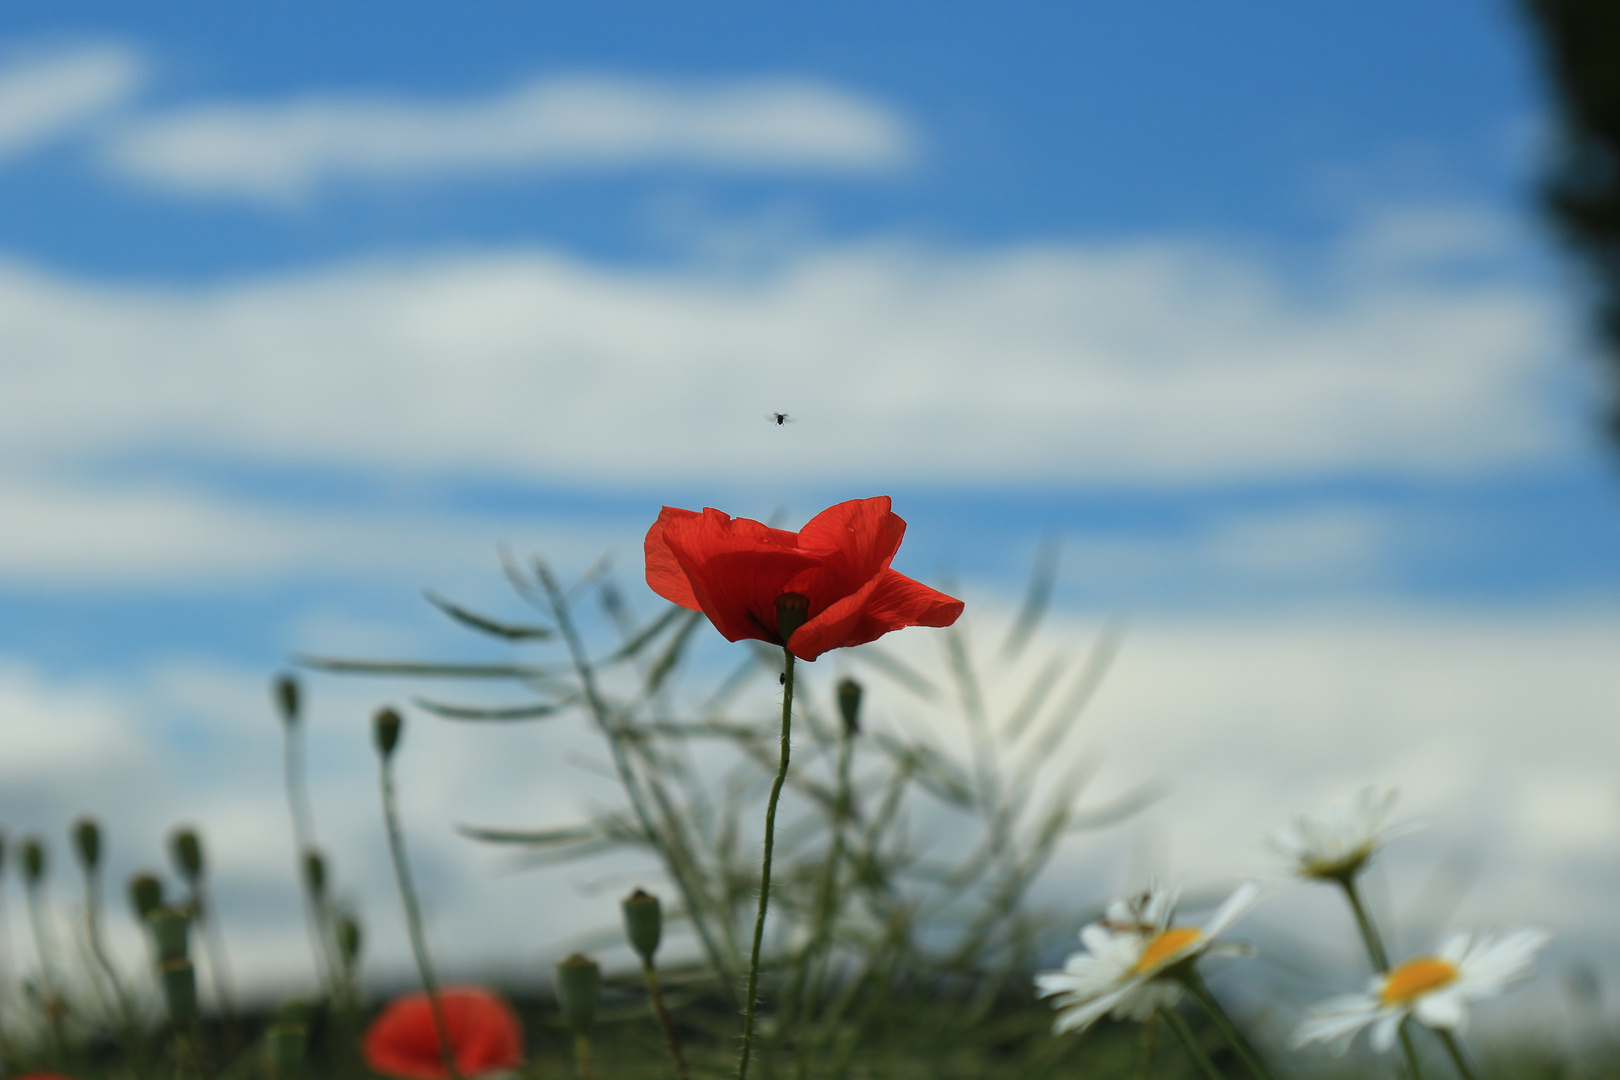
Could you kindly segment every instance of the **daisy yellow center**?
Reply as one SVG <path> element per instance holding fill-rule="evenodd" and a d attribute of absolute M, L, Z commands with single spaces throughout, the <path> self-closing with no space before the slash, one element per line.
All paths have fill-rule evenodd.
<path fill-rule="evenodd" d="M 1452 963 L 1435 957 L 1420 957 L 1407 961 L 1390 971 L 1379 994 L 1380 1001 L 1385 1005 L 1403 1005 L 1422 995 L 1446 986 L 1457 978 L 1458 970 Z"/>
<path fill-rule="evenodd" d="M 1164 963 L 1200 940 L 1203 935 L 1200 929 L 1193 927 L 1170 927 L 1157 934 L 1145 947 L 1133 969 L 1134 973 L 1143 973 L 1162 967 Z"/>

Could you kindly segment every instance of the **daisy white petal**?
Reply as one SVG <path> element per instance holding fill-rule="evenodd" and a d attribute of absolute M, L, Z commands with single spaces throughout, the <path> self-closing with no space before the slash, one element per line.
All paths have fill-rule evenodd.
<path fill-rule="evenodd" d="M 1336 806 L 1325 818 L 1315 819 L 1303 816 L 1296 819 L 1292 829 L 1271 836 L 1271 845 L 1289 860 L 1296 875 L 1314 880 L 1335 880 L 1354 876 L 1385 843 L 1413 828 L 1409 823 L 1388 824 L 1398 795 L 1394 789 L 1367 788 L 1360 793 L 1354 804 Z"/>

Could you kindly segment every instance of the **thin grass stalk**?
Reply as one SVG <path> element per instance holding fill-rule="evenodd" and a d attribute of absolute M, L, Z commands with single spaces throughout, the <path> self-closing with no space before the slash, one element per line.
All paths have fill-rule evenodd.
<path fill-rule="evenodd" d="M 759 960 L 769 899 L 776 815 L 781 792 L 789 769 L 791 741 L 791 713 L 795 679 L 795 655 L 784 646 L 784 673 L 779 765 L 767 805 L 758 903 L 752 939 L 745 997 L 744 1027 L 737 1069 L 738 1080 L 746 1080 L 751 1054 L 757 998 Z"/>
<path fill-rule="evenodd" d="M 391 856 L 404 908 L 413 953 L 429 1004 L 441 1057 L 451 1080 L 460 1080 L 448 1032 L 448 1027 L 426 943 L 418 900 L 409 868 L 402 830 L 397 811 L 392 761 L 386 753 L 381 759 L 380 784 L 383 812 Z"/>
<path fill-rule="evenodd" d="M 834 927 L 839 911 L 838 876 L 844 857 L 846 824 L 852 808 L 851 779 L 854 735 L 846 729 L 841 729 L 838 753 L 836 798 L 832 821 L 833 834 L 818 893 L 814 934 L 800 966 L 796 1002 L 801 1016 L 797 1075 L 802 1079 L 808 1073 L 807 1034 L 816 1005 L 824 995 L 833 955 L 832 940 Z M 815 972 L 813 979 L 809 977 L 812 968 Z"/>
<path fill-rule="evenodd" d="M 696 885 L 671 856 L 653 821 L 637 778 L 627 757 L 614 715 L 598 688 L 594 671 L 572 619 L 566 597 L 547 565 L 537 561 L 535 568 L 553 617 L 566 646 L 592 716 L 608 744 L 614 767 L 639 822 L 649 841 L 661 855 L 671 878 L 682 895 L 683 906 L 716 972 L 724 976 L 728 970 L 698 901 Z"/>

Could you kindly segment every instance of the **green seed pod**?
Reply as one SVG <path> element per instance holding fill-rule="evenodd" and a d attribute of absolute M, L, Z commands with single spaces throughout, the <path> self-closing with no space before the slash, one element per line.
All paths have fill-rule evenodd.
<path fill-rule="evenodd" d="M 274 685 L 274 696 L 284 723 L 291 726 L 300 720 L 300 688 L 298 683 L 291 675 L 283 674 L 276 679 Z"/>
<path fill-rule="evenodd" d="M 644 965 L 650 965 L 660 944 L 662 919 L 660 900 L 656 897 L 638 888 L 623 900 L 621 905 L 628 939 Z"/>
<path fill-rule="evenodd" d="M 178 869 L 187 882 L 194 885 L 202 879 L 204 872 L 204 856 L 199 836 L 193 828 L 183 826 L 175 829 L 171 834 L 170 840 L 171 854 Z"/>
<path fill-rule="evenodd" d="M 809 597 L 798 593 L 784 593 L 776 597 L 774 602 L 777 622 L 777 631 L 783 642 L 788 641 L 794 632 L 809 620 Z"/>
<path fill-rule="evenodd" d="M 75 823 L 72 830 L 72 837 L 76 853 L 82 867 L 88 871 L 94 871 L 99 865 L 101 854 L 101 830 L 95 819 L 88 817 L 81 817 Z"/>
<path fill-rule="evenodd" d="M 277 1080 L 284 1080 L 299 1075 L 305 1056 L 307 1041 L 307 1029 L 304 1024 L 278 1020 L 267 1027 L 263 1036 L 265 1069 L 268 1074 Z"/>
<path fill-rule="evenodd" d="M 187 958 L 189 949 L 188 938 L 191 919 L 187 911 L 173 907 L 160 907 L 152 912 L 148 919 L 158 951 L 160 961 L 166 963 Z"/>
<path fill-rule="evenodd" d="M 128 881 L 128 890 L 131 906 L 138 920 L 145 922 L 164 902 L 164 891 L 162 881 L 153 874 L 144 872 L 133 875 Z"/>
<path fill-rule="evenodd" d="M 839 710 L 843 720 L 845 733 L 852 737 L 860 733 L 860 708 L 863 692 L 863 686 L 851 678 L 846 678 L 837 684 L 837 697 Z"/>
<path fill-rule="evenodd" d="M 600 998 L 600 969 L 596 961 L 580 954 L 574 954 L 557 965 L 557 992 L 559 1005 L 565 1019 L 579 1032 L 589 1028 L 595 1017 Z"/>
<path fill-rule="evenodd" d="M 376 713 L 374 719 L 374 728 L 375 742 L 381 756 L 386 760 L 392 755 L 400 738 L 403 718 L 392 708 L 383 708 Z"/>
<path fill-rule="evenodd" d="M 337 920 L 336 935 L 342 961 L 346 969 L 353 969 L 359 957 L 363 940 L 362 929 L 357 917 L 351 913 L 345 913 Z"/>
<path fill-rule="evenodd" d="M 324 898 L 327 878 L 324 858 L 316 849 L 310 849 L 304 855 L 304 877 L 307 890 L 318 901 Z"/>
<path fill-rule="evenodd" d="M 36 886 L 43 880 L 47 865 L 46 848 L 42 839 L 35 837 L 30 837 L 24 840 L 22 847 L 22 859 L 25 881 L 31 887 Z"/>
<path fill-rule="evenodd" d="M 195 971 L 190 960 L 182 957 L 164 962 L 162 968 L 162 983 L 171 1021 L 177 1025 L 189 1024 L 197 1019 L 198 1011 L 198 998 Z"/>

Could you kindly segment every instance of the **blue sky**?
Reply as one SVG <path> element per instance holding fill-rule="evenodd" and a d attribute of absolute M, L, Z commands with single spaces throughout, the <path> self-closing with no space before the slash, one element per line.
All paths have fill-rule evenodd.
<path fill-rule="evenodd" d="M 1223 675 L 1163 701 L 1125 676 L 1109 727 L 1121 773 L 1180 775 L 1198 756 L 1154 763 L 1141 740 L 1256 741 L 1290 710 L 1318 710 L 1300 724 L 1353 723 L 1326 700 L 1383 700 L 1396 738 L 1350 770 L 1252 753 L 1255 784 L 1293 775 L 1269 804 L 1228 798 L 1233 829 L 1287 815 L 1280 801 L 1398 781 L 1437 813 L 1461 815 L 1488 795 L 1500 761 L 1484 757 L 1435 779 L 1432 740 L 1516 724 L 1557 667 L 1563 740 L 1595 739 L 1617 699 L 1613 676 L 1568 642 L 1611 631 L 1620 567 L 1613 453 L 1598 437 L 1599 393 L 1568 271 L 1535 215 L 1534 176 L 1549 124 L 1528 41 L 1510 4 L 1246 5 L 958 4 L 388 4 L 10 3 L 0 50 L 0 682 L 1 732 L 65 779 L 0 801 L 0 818 L 53 832 L 86 805 L 109 817 L 141 782 L 108 780 L 110 746 L 162 748 L 217 775 L 189 782 L 160 753 L 140 758 L 170 793 L 130 819 L 144 828 L 203 809 L 253 838 L 275 792 L 246 796 L 256 728 L 217 725 L 220 710 L 263 724 L 262 682 L 294 649 L 466 651 L 417 598 L 428 585 L 494 606 L 509 605 L 493 561 L 496 542 L 538 546 L 575 571 L 609 549 L 633 584 L 640 534 L 662 503 L 800 520 L 842 498 L 888 492 L 912 528 L 897 566 L 919 577 L 957 581 L 993 619 L 1011 603 L 1041 536 L 1064 539 L 1059 637 L 1116 612 L 1141 624 L 1142 686 L 1180 685 L 1171 666 L 1244 643 Z M 1609 835 L 1582 831 L 1613 786 L 1593 754 L 1567 782 L 1525 780 L 1533 820 L 1500 860 L 1506 881 L 1555 856 L 1569 873 Z M 1437 694 L 1388 641 L 1412 641 L 1494 706 Z M 330 760 L 366 769 L 361 726 L 334 718 Z M 1187 872 L 1220 876 L 1208 843 L 1166 811 L 1164 827 L 1200 856 Z M 1297 696 L 1290 646 L 1318 644 L 1315 692 Z M 440 826 L 459 804 L 443 791 L 421 812 Z M 375 690 L 329 689 L 357 717 Z M 1223 796 L 1188 780 L 1180 809 Z M 1213 709 L 1247 736 L 1200 728 Z M 436 833 L 446 865 L 475 865 Z M 70 733 L 34 744 L 29 723 Z M 240 882 L 268 870 L 243 853 Z"/>

